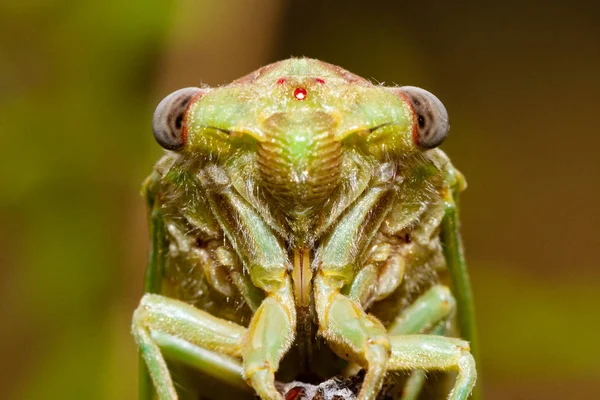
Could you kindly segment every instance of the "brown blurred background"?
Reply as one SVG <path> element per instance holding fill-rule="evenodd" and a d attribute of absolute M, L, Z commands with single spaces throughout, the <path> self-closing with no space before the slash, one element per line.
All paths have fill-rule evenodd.
<path fill-rule="evenodd" d="M 129 330 L 130 316 L 140 297 L 147 245 L 145 215 L 138 187 L 161 153 L 149 130 L 153 108 L 164 95 L 177 88 L 205 83 L 218 86 L 266 64 L 293 55 L 322 59 L 379 82 L 422 86 L 439 96 L 450 112 L 452 129 L 444 148 L 468 179 L 469 188 L 462 199 L 463 229 L 477 303 L 483 360 L 480 367 L 486 399 L 593 399 L 600 390 L 600 347 L 597 340 L 600 323 L 599 213 L 600 77 L 600 14 L 598 6 L 575 1 L 436 2 L 432 1 L 319 1 L 235 0 L 206 1 L 112 0 L 96 1 L 2 0 L 0 7 L 0 130 L 3 151 L 0 160 L 0 399 L 134 399 L 136 392 L 136 351 Z"/>

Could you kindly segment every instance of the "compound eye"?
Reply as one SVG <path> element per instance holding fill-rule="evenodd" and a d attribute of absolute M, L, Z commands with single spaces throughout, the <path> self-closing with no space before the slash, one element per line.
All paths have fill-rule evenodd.
<path fill-rule="evenodd" d="M 416 122 L 413 135 L 416 146 L 426 149 L 430 149 L 439 146 L 447 136 L 449 129 L 448 115 L 444 106 L 438 98 L 429 92 L 421 88 L 409 86 L 405 86 L 398 89 L 411 104 L 416 116 Z"/>
<path fill-rule="evenodd" d="M 175 91 L 163 99 L 158 105 L 153 116 L 153 130 L 156 141 L 164 148 L 170 150 L 176 150 L 183 147 L 186 140 L 185 117 L 185 113 L 190 103 L 196 96 L 203 91 L 199 88 L 190 87 Z"/>

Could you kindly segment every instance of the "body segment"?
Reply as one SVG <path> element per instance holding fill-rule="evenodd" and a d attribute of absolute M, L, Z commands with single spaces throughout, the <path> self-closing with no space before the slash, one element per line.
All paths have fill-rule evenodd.
<path fill-rule="evenodd" d="M 452 199 L 463 188 L 461 177 L 437 146 L 447 134 L 447 116 L 439 100 L 419 88 L 382 88 L 335 66 L 309 59 L 291 59 L 265 67 L 227 86 L 213 89 L 185 89 L 164 100 L 155 113 L 155 136 L 168 151 L 145 185 L 154 240 L 146 290 L 157 294 L 145 297 L 134 319 L 134 332 L 160 399 L 173 399 L 177 395 L 163 352 L 235 387 L 244 388 L 242 377 L 263 399 L 281 399 L 274 380 L 288 381 L 309 375 L 324 380 L 343 371 L 344 361 L 367 369 L 359 399 L 376 399 L 389 370 L 457 370 L 459 376 L 449 398 L 466 400 L 475 382 L 475 367 L 467 342 L 442 336 L 452 325 L 453 296 L 441 284 L 447 277 L 447 266 L 464 269 Z M 441 240 L 444 226 L 451 230 L 445 251 Z M 461 316 L 461 327 L 469 327 L 469 316 Z M 466 280 L 463 270 L 448 274 Z M 421 383 L 412 383 L 412 390 L 418 395 Z M 452 285 L 469 290 L 464 281 Z M 413 382 L 422 382 L 422 375 L 415 374 Z M 459 260 L 447 260 L 458 253 Z"/>

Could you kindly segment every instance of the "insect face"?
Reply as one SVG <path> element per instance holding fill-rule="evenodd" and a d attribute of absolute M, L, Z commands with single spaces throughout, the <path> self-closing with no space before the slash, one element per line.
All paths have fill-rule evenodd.
<path fill-rule="evenodd" d="M 449 399 L 467 400 L 476 379 L 475 360 L 466 341 L 448 337 L 456 314 L 461 336 L 472 341 L 475 335 L 470 291 L 458 230 L 455 198 L 466 185 L 443 152 L 435 148 L 447 137 L 449 124 L 445 108 L 433 94 L 414 87 L 387 87 L 376 85 L 336 66 L 311 59 L 289 59 L 262 68 L 230 84 L 215 88 L 184 88 L 166 97 L 157 107 L 153 121 L 155 139 L 168 150 L 144 185 L 151 220 L 152 248 L 146 283 L 147 291 L 133 317 L 133 331 L 160 400 L 177 400 L 177 391 L 213 396 L 201 381 L 180 382 L 165 360 L 171 357 L 231 386 L 270 400 L 283 400 L 275 381 L 326 379 L 341 372 L 340 358 L 365 369 L 358 398 L 368 400 L 377 399 L 390 371 L 414 371 L 404 389 L 412 392 L 403 398 L 418 398 L 427 370 L 458 371 L 458 376 Z M 446 272 L 453 287 L 461 289 L 454 293 L 443 284 Z M 151 390 L 147 390 L 145 399 L 152 398 Z"/>

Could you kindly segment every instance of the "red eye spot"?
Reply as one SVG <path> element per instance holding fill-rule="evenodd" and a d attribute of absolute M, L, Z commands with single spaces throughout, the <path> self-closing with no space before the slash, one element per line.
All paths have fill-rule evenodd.
<path fill-rule="evenodd" d="M 324 80 L 320 78 L 316 78 L 316 82 L 318 82 L 320 84 L 324 84 L 325 82 Z"/>
<path fill-rule="evenodd" d="M 307 91 L 303 88 L 299 87 L 295 89 L 293 94 L 296 99 L 299 100 L 303 100 L 305 99 L 307 95 Z"/>
<path fill-rule="evenodd" d="M 276 83 L 279 84 L 283 84 L 285 82 L 285 78 L 281 78 L 279 79 L 278 79 Z"/>

